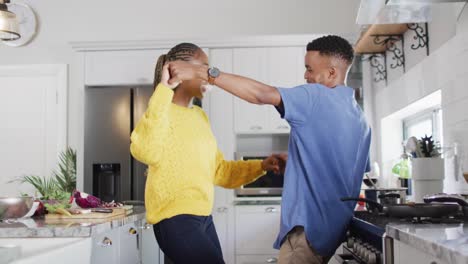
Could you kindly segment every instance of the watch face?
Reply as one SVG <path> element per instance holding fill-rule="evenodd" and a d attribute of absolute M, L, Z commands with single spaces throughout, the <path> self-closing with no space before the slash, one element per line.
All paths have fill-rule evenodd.
<path fill-rule="evenodd" d="M 211 68 L 210 68 L 208 72 L 211 77 L 215 78 L 219 76 L 220 72 L 218 68 L 214 67 L 213 67 Z"/>

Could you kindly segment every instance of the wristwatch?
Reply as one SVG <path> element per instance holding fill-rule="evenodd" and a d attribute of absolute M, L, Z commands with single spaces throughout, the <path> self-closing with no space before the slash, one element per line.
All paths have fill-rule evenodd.
<path fill-rule="evenodd" d="M 208 83 L 212 85 L 214 85 L 215 79 L 216 78 L 220 75 L 220 72 L 218 68 L 214 67 L 210 67 L 208 70 Z"/>

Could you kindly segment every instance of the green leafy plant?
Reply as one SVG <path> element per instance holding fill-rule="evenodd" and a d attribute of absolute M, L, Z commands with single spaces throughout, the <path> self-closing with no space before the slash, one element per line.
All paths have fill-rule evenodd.
<path fill-rule="evenodd" d="M 55 179 L 51 178 L 47 178 L 34 175 L 25 175 L 27 176 L 23 176 L 18 179 L 21 183 L 28 183 L 32 185 L 37 191 L 41 195 L 41 199 L 49 199 L 49 194 L 51 194 L 57 188 Z"/>
<path fill-rule="evenodd" d="M 425 135 L 425 136 L 420 139 L 419 138 L 418 144 L 423 155 L 423 157 L 439 157 L 440 155 L 440 151 L 441 147 L 440 146 L 440 142 L 434 142 L 432 136 L 429 136 Z"/>
<path fill-rule="evenodd" d="M 58 170 L 54 170 L 52 177 L 48 177 L 33 175 L 29 175 L 21 176 L 14 180 L 9 182 L 17 181 L 31 184 L 41 196 L 41 200 L 55 200 L 64 201 L 68 199 L 73 191 L 76 187 L 76 151 L 69 147 L 64 152 L 60 153 L 59 158 Z"/>
<path fill-rule="evenodd" d="M 60 154 L 59 158 L 58 171 L 53 172 L 54 177 L 59 188 L 65 192 L 72 193 L 76 186 L 76 151 L 75 151 L 69 147 L 65 151 Z"/>

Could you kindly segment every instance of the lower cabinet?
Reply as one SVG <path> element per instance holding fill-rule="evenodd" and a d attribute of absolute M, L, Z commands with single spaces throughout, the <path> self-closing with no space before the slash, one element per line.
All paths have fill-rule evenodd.
<path fill-rule="evenodd" d="M 120 263 L 119 256 L 120 241 L 119 238 L 119 229 L 113 229 L 101 234 L 95 235 L 92 239 L 92 246 L 91 263 Z"/>
<path fill-rule="evenodd" d="M 409 263 L 414 264 L 450 264 L 434 257 L 428 253 L 424 252 L 409 245 L 396 240 L 394 240 L 394 264 L 405 264 Z"/>
<path fill-rule="evenodd" d="M 133 223 L 130 223 L 118 228 L 93 236 L 92 241 L 91 263 L 94 264 L 108 263 L 123 264 L 158 264 L 162 263 L 160 249 L 156 241 L 153 231 L 152 225 L 147 224 L 145 220 L 140 220 Z"/>
<path fill-rule="evenodd" d="M 280 205 L 244 205 L 242 206 L 236 206 L 236 217 L 235 236 L 236 254 L 271 254 L 277 252 L 277 250 L 273 249 L 273 244 L 278 234 L 280 225 Z"/>
<path fill-rule="evenodd" d="M 236 206 L 235 220 L 235 240 L 236 264 L 259 263 L 277 263 L 279 251 L 273 248 L 273 244 L 278 234 L 280 225 L 280 205 L 243 205 L 241 206 Z"/>
<path fill-rule="evenodd" d="M 143 220 L 141 228 L 141 256 L 142 264 L 164 264 L 163 257 L 164 259 L 164 254 L 161 252 L 157 242 L 155 236 L 153 229 L 153 225 L 146 223 L 146 220 Z"/>
<path fill-rule="evenodd" d="M 141 221 L 137 221 L 139 222 L 131 223 L 119 228 L 119 238 L 120 236 L 119 250 L 120 254 L 119 255 L 120 259 L 119 260 L 121 264 L 139 264 L 141 261 L 141 241 L 140 239 Z"/>

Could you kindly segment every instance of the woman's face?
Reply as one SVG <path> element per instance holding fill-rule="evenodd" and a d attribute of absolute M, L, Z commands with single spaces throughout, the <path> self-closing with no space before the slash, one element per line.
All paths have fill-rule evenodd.
<path fill-rule="evenodd" d="M 201 80 L 197 79 L 194 79 L 189 81 L 185 81 L 178 86 L 178 88 L 183 89 L 185 89 L 190 92 L 192 96 L 202 99 L 203 95 L 201 89 L 202 85 L 206 83 L 205 82 Z M 198 52 L 196 52 L 192 60 L 188 61 L 191 63 L 203 65 L 209 65 L 208 58 L 204 51 L 200 49 Z"/>

